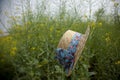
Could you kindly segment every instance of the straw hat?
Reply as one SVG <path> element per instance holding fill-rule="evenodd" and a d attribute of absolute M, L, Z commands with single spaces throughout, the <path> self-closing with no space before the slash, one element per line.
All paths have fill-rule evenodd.
<path fill-rule="evenodd" d="M 69 67 L 68 71 L 67 76 L 70 76 L 72 72 L 73 68 L 74 69 L 77 62 L 79 58 L 81 53 L 82 53 L 84 47 L 87 39 L 90 31 L 90 27 L 88 26 L 85 33 L 86 34 L 82 34 L 71 30 L 67 30 L 63 35 L 59 42 L 58 46 L 56 47 L 62 49 L 67 50 L 68 46 L 70 45 L 73 38 L 76 33 L 79 34 L 80 34 L 80 38 L 77 45 L 76 50 L 74 54 L 74 63 L 71 70 Z"/>

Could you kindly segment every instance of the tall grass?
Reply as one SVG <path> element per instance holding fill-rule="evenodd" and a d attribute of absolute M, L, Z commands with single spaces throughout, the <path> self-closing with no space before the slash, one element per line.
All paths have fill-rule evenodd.
<path fill-rule="evenodd" d="M 55 54 L 55 50 L 60 39 L 63 34 L 66 30 L 71 29 L 80 32 L 85 32 L 86 26 L 87 28 L 87 23 L 85 22 L 81 22 L 81 20 L 77 20 L 76 17 L 65 16 L 67 15 L 64 10 L 65 7 L 64 6 L 60 6 L 60 12 L 57 17 L 50 17 L 49 15 L 45 14 L 44 9 L 43 9 L 45 5 L 43 1 L 42 8 L 38 7 L 38 12 L 35 14 L 32 13 L 28 2 L 28 10 L 25 12 L 22 13 L 24 14 L 23 17 L 22 24 L 16 24 L 18 23 L 13 20 L 13 25 L 11 29 L 10 30 L 10 34 L 12 37 L 15 42 L 16 40 L 16 48 L 17 50 L 12 61 L 15 71 L 15 74 L 14 79 L 25 79 L 29 80 L 34 79 L 46 79 L 51 80 L 58 79 L 62 80 L 66 79 L 63 69 L 54 58 Z M 73 71 L 72 79 L 79 78 L 87 79 L 89 77 L 88 74 L 88 66 L 86 65 L 90 65 L 88 63 L 84 63 L 84 65 L 83 64 L 79 64 L 79 65 L 83 65 L 83 67 L 77 67 L 78 69 Z M 81 70 L 82 72 L 84 67 L 85 67 L 85 71 L 81 73 L 80 72 Z M 81 28 L 80 26 L 81 24 Z"/>
<path fill-rule="evenodd" d="M 65 73 L 62 67 L 54 58 L 55 54 L 55 50 L 60 39 L 64 32 L 69 29 L 82 33 L 84 33 L 88 25 L 92 26 L 91 27 L 91 32 L 83 52 L 82 53 L 74 70 L 70 78 L 73 80 L 91 80 L 89 79 L 98 80 L 104 80 L 111 79 L 118 80 L 120 76 L 120 68 L 119 70 L 120 64 L 120 57 L 119 53 L 120 47 L 119 27 L 116 26 L 116 25 L 103 20 L 99 20 L 98 22 L 90 21 L 83 22 L 82 20 L 77 18 L 77 16 L 70 16 L 65 10 L 65 5 L 60 6 L 60 10 L 58 16 L 54 17 L 49 16 L 49 14 L 45 14 L 45 4 L 44 0 L 41 8 L 37 4 L 37 9 L 38 9 L 36 13 L 33 13 L 30 8 L 29 2 L 28 0 L 28 4 L 27 11 L 23 12 L 21 24 L 18 24 L 17 20 L 13 19 L 11 28 L 10 29 L 10 34 L 8 37 L 4 38 L 0 38 L 0 53 L 4 53 L 2 55 L 7 56 L 5 59 L 3 56 L 0 56 L 1 57 L 2 57 L 0 60 L 2 63 L 2 59 L 9 62 L 11 65 L 13 71 L 7 71 L 9 72 L 13 72 L 12 75 L 12 79 L 19 80 L 65 80 L 69 79 L 65 76 Z M 2 39 L 5 39 L 10 38 L 9 42 Z M 4 73 L 5 69 L 2 73 Z"/>

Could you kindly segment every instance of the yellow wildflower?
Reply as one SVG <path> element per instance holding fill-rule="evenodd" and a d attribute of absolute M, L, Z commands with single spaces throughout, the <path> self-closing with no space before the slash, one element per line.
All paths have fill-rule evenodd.
<path fill-rule="evenodd" d="M 95 29 L 95 22 L 92 22 L 88 24 L 90 25 L 92 29 Z"/>
<path fill-rule="evenodd" d="M 12 50 L 15 51 L 18 49 L 15 47 L 13 47 Z"/>
<path fill-rule="evenodd" d="M 114 63 L 116 64 L 120 64 L 120 60 L 116 62 Z"/>
<path fill-rule="evenodd" d="M 10 51 L 10 55 L 13 56 L 15 56 L 15 52 L 14 51 Z"/>
<path fill-rule="evenodd" d="M 100 21 L 99 26 L 102 26 L 102 23 Z"/>
<path fill-rule="evenodd" d="M 32 47 L 31 50 L 35 50 L 35 47 Z"/>
<path fill-rule="evenodd" d="M 92 26 L 95 26 L 95 22 L 92 22 Z"/>
<path fill-rule="evenodd" d="M 108 44 L 111 40 L 110 37 L 110 33 L 106 33 L 105 36 L 106 37 L 105 40 Z"/>
<path fill-rule="evenodd" d="M 57 33 L 60 33 L 60 30 L 57 30 Z"/>
<path fill-rule="evenodd" d="M 105 38 L 106 42 L 110 42 L 110 37 L 109 36 Z"/>
<path fill-rule="evenodd" d="M 10 52 L 10 55 L 13 56 L 15 55 L 17 48 L 15 47 L 13 47 Z"/>
<path fill-rule="evenodd" d="M 11 41 L 12 39 L 11 35 L 10 37 L 9 35 L 7 38 L 6 36 L 6 41 Z"/>
<path fill-rule="evenodd" d="M 16 41 L 11 42 L 14 44 L 12 45 L 16 45 Z"/>

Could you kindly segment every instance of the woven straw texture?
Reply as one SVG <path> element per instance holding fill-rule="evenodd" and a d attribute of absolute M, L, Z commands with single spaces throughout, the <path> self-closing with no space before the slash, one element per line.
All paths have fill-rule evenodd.
<path fill-rule="evenodd" d="M 81 53 L 82 53 L 83 50 L 87 39 L 90 32 L 90 27 L 88 26 L 86 31 L 85 34 L 82 34 L 78 45 L 77 48 L 75 55 L 75 62 L 73 68 L 74 69 L 77 62 L 79 58 Z M 59 48 L 67 49 L 73 37 L 73 36 L 76 32 L 71 30 L 67 30 L 63 35 L 59 42 L 58 47 Z M 72 70 L 69 70 L 69 72 L 67 76 L 70 76 L 72 72 Z"/>

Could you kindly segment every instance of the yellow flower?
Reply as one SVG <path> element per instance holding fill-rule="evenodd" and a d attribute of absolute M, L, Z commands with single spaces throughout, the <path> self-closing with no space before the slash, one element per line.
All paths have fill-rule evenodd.
<path fill-rule="evenodd" d="M 57 33 L 60 33 L 60 30 L 57 30 Z"/>
<path fill-rule="evenodd" d="M 95 26 L 95 23 L 93 21 L 92 26 Z"/>
<path fill-rule="evenodd" d="M 120 64 L 120 60 L 116 62 L 114 63 L 116 64 Z"/>
<path fill-rule="evenodd" d="M 105 40 L 108 44 L 111 40 L 110 37 L 110 33 L 106 33 L 105 36 L 106 37 Z"/>
<path fill-rule="evenodd" d="M 15 52 L 14 51 L 10 51 L 10 55 L 13 56 L 15 56 Z"/>
<path fill-rule="evenodd" d="M 35 50 L 35 47 L 32 47 L 31 50 Z"/>
<path fill-rule="evenodd" d="M 12 45 L 16 45 L 16 41 L 11 42 L 14 44 Z"/>
<path fill-rule="evenodd" d="M 95 27 L 95 22 L 92 22 L 91 25 L 93 27 Z"/>
<path fill-rule="evenodd" d="M 15 47 L 13 47 L 12 50 L 15 51 L 18 49 Z"/>
<path fill-rule="evenodd" d="M 9 35 L 7 38 L 6 36 L 6 41 L 11 41 L 12 39 L 11 35 L 10 37 Z"/>
<path fill-rule="evenodd" d="M 106 42 L 110 42 L 110 37 L 109 36 L 105 38 Z"/>
<path fill-rule="evenodd" d="M 100 21 L 99 26 L 102 26 L 102 23 Z"/>
<path fill-rule="evenodd" d="M 14 56 L 17 50 L 16 46 L 15 48 L 14 46 L 12 49 L 11 47 L 10 55 L 13 56 Z"/>

